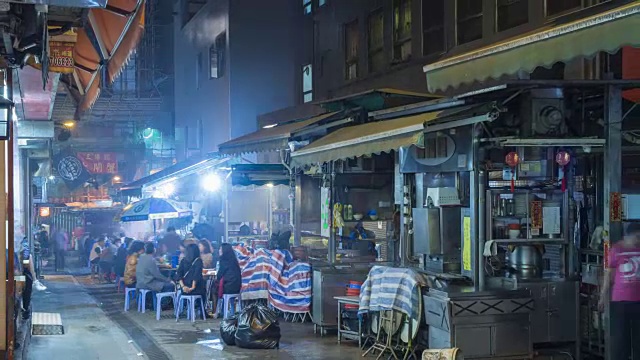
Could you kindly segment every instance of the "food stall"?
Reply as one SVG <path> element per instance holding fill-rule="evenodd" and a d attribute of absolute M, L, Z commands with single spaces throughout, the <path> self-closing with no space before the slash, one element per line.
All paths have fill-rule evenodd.
<path fill-rule="evenodd" d="M 342 128 L 292 153 L 292 164 L 304 172 L 305 176 L 315 178 L 316 187 L 305 186 L 305 180 L 299 181 L 302 189 L 297 189 L 305 199 L 314 197 L 319 200 L 311 203 L 315 209 L 307 209 L 310 205 L 301 204 L 295 220 L 300 223 L 302 232 L 310 227 L 309 218 L 319 219 L 314 225 L 328 245 L 326 255 L 313 261 L 313 300 L 312 315 L 314 323 L 323 333 L 326 327 L 336 327 L 338 306 L 335 297 L 344 295 L 349 282 L 362 283 L 373 265 L 392 265 L 397 255 L 399 219 L 398 211 L 401 198 L 395 195 L 398 184 L 397 148 L 420 141 L 424 120 L 422 116 L 387 121 L 378 121 Z"/>
<path fill-rule="evenodd" d="M 585 293 L 586 283 L 580 279 L 580 271 L 586 280 L 590 278 L 584 267 L 580 268 L 581 252 L 593 258 L 602 245 L 602 233 L 597 231 L 605 204 L 603 193 L 606 175 L 592 165 L 602 161 L 605 141 L 601 125 L 596 121 L 586 124 L 590 119 L 607 118 L 608 113 L 595 103 L 609 101 L 609 94 L 602 87 L 566 84 L 509 85 L 475 93 L 446 111 L 457 115 L 425 122 L 423 149 L 415 145 L 400 149 L 400 171 L 403 175 L 405 200 L 402 207 L 401 265 L 418 267 L 432 279 L 432 285 L 424 296 L 424 310 L 430 348 L 460 347 L 466 359 L 515 359 L 532 357 L 534 352 L 548 354 L 570 353 L 578 359 L 581 351 L 580 302 L 591 312 L 594 292 Z M 571 128 L 582 128 L 581 137 L 572 135 Z M 598 243 L 592 249 L 585 249 L 593 242 Z"/>
<path fill-rule="evenodd" d="M 275 164 L 236 164 L 231 167 L 226 174 L 222 171 L 219 176 L 227 176 L 226 186 L 224 190 L 226 216 L 224 216 L 227 235 L 226 242 L 237 243 L 242 243 L 253 248 L 267 248 L 272 234 L 278 234 L 291 231 L 290 210 L 290 201 L 288 197 L 290 190 L 290 176 L 288 171 L 283 165 Z"/>

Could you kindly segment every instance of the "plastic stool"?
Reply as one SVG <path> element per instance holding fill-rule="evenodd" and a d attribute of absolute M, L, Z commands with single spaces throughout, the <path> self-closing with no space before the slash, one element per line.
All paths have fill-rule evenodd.
<path fill-rule="evenodd" d="M 120 288 L 125 288 L 125 282 L 123 277 L 117 276 L 115 281 L 117 289 L 118 294 L 119 292 L 122 289 Z"/>
<path fill-rule="evenodd" d="M 176 321 L 178 321 L 181 310 L 185 302 L 187 306 L 187 319 L 189 319 L 193 322 L 195 322 L 195 318 L 196 316 L 195 311 L 195 307 L 197 300 L 200 300 L 201 307 L 203 320 L 207 319 L 206 318 L 204 306 L 204 302 L 201 295 L 181 295 L 178 302 L 178 310 L 176 313 Z"/>
<path fill-rule="evenodd" d="M 144 289 L 138 289 L 138 312 L 140 312 L 145 313 L 146 307 L 146 296 L 148 293 L 152 293 L 152 300 L 154 307 L 155 305 L 155 297 L 153 297 L 154 292 L 152 290 Z"/>
<path fill-rule="evenodd" d="M 162 293 L 157 293 L 155 294 L 156 314 L 156 319 L 160 321 L 161 310 L 162 312 L 161 300 L 166 297 L 170 297 L 172 299 L 174 308 L 174 313 L 175 311 L 176 305 L 175 292 L 160 292 Z"/>
<path fill-rule="evenodd" d="M 231 302 L 232 301 L 233 301 L 233 305 L 231 307 L 231 314 L 229 315 L 233 316 L 235 313 L 236 307 L 239 312 L 242 308 L 240 298 L 240 294 L 224 294 L 223 297 L 223 307 L 224 305 L 223 319 L 227 319 L 229 314 L 229 309 Z"/>
<path fill-rule="evenodd" d="M 136 294 L 136 288 L 125 287 L 124 291 L 125 293 L 125 297 L 124 310 L 125 312 L 129 310 L 130 304 L 130 300 L 131 298 L 135 298 Z"/>

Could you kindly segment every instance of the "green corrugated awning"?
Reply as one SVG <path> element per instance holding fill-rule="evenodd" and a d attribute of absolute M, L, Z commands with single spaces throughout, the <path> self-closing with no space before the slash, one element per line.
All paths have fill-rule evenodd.
<path fill-rule="evenodd" d="M 437 111 L 395 119 L 368 123 L 340 129 L 322 138 L 299 150 L 292 153 L 292 164 L 296 166 L 315 163 L 322 163 L 330 161 L 374 154 L 396 150 L 401 147 L 421 143 L 425 122 L 429 122 L 439 118 L 441 111 Z"/>
<path fill-rule="evenodd" d="M 424 67 L 429 91 L 438 91 L 468 83 L 483 81 L 491 78 L 498 79 L 503 76 L 516 74 L 520 71 L 532 72 L 536 67 L 543 66 L 547 67 L 559 62 L 566 62 L 576 58 L 592 56 L 602 51 L 612 53 L 624 46 L 640 46 L 640 37 L 638 33 L 640 26 L 640 0 L 626 5 L 570 23 L 541 30 L 441 61 Z"/>
<path fill-rule="evenodd" d="M 286 123 L 268 128 L 264 128 L 257 131 L 231 140 L 224 143 L 219 146 L 219 152 L 224 154 L 233 155 L 238 155 L 244 153 L 249 153 L 271 151 L 287 149 L 289 140 L 292 135 L 297 132 L 310 127 L 338 113 L 336 111 L 331 113 L 327 113 L 304 120 Z"/>

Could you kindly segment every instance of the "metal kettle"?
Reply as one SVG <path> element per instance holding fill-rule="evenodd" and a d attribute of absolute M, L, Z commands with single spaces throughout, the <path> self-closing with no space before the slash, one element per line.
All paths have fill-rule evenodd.
<path fill-rule="evenodd" d="M 518 278 L 523 279 L 542 278 L 543 264 L 542 254 L 536 246 L 530 245 L 517 245 L 509 255 L 509 264 Z"/>

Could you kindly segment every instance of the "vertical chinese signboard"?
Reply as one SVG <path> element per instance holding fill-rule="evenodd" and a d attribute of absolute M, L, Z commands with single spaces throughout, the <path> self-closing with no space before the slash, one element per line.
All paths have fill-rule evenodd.
<path fill-rule="evenodd" d="M 329 237 L 331 232 L 330 215 L 330 189 L 324 186 L 321 190 L 321 236 L 325 237 Z"/>
<path fill-rule="evenodd" d="M 115 174 L 118 172 L 117 163 L 117 153 L 91 152 L 78 152 L 77 155 L 89 173 L 96 174 Z"/>
<path fill-rule="evenodd" d="M 609 208 L 610 212 L 610 222 L 622 222 L 622 197 L 621 193 L 617 192 L 611 192 L 610 195 L 610 204 Z"/>

